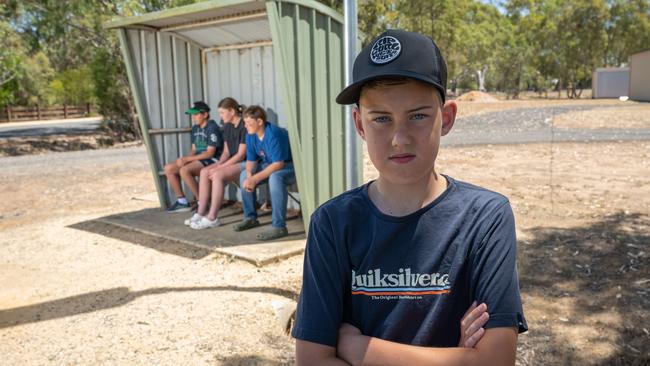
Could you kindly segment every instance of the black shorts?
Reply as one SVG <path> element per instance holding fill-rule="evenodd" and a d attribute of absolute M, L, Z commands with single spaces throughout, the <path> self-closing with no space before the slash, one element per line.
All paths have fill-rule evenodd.
<path fill-rule="evenodd" d="M 199 160 L 201 164 L 205 167 L 217 162 L 218 160 L 214 158 L 208 158 L 210 159 L 205 159 Z"/>

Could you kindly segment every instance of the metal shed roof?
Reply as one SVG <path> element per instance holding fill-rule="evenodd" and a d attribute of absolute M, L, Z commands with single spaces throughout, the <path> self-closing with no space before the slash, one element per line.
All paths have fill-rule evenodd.
<path fill-rule="evenodd" d="M 161 206 L 166 207 L 173 198 L 162 168 L 189 148 L 191 120 L 182 113 L 193 100 L 202 99 L 215 102 L 228 95 L 247 105 L 257 104 L 266 108 L 270 120 L 288 129 L 299 192 L 303 221 L 307 228 L 310 216 L 317 206 L 345 189 L 348 172 L 344 169 L 347 159 L 361 160 L 361 149 L 348 158 L 345 146 L 345 109 L 334 102 L 335 94 L 344 87 L 344 37 L 343 16 L 315 0 L 215 0 L 133 17 L 115 19 L 105 24 L 105 28 L 116 29 L 119 36 L 128 76 Z M 352 173 L 361 182 L 362 163 Z"/>
<path fill-rule="evenodd" d="M 116 18 L 106 24 L 106 28 L 117 28 L 135 26 L 141 26 L 154 28 L 160 30 L 182 26 L 188 26 L 199 23 L 205 23 L 209 21 L 218 21 L 229 18 L 239 17 L 253 13 L 265 11 L 265 1 L 235 0 L 214 0 L 145 14 L 138 16 L 120 18 Z"/>
<path fill-rule="evenodd" d="M 105 27 L 109 29 L 120 28 L 143 28 L 172 33 L 203 48 L 216 48 L 225 46 L 270 41 L 272 37 L 266 10 L 266 0 L 212 0 L 191 5 L 125 18 L 116 18 L 106 23 Z M 329 8 L 317 2 L 308 0 L 281 0 L 280 2 L 289 4 L 306 5 L 343 23 L 342 16 Z"/>

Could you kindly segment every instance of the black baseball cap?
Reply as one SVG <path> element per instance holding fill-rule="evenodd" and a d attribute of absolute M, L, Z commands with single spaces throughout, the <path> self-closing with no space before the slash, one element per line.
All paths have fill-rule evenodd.
<path fill-rule="evenodd" d="M 197 101 L 193 103 L 193 107 L 192 107 L 185 111 L 185 114 L 192 115 L 199 113 L 206 113 L 210 112 L 210 108 L 205 102 L 201 101 Z"/>
<path fill-rule="evenodd" d="M 432 85 L 440 91 L 442 102 L 445 102 L 447 78 L 447 67 L 440 50 L 432 39 L 422 34 L 394 29 L 389 29 L 377 37 L 362 50 L 355 60 L 353 68 L 353 83 L 340 92 L 336 99 L 338 104 L 353 104 L 358 102 L 363 85 L 370 81 L 381 78 L 404 77 L 415 79 Z"/>

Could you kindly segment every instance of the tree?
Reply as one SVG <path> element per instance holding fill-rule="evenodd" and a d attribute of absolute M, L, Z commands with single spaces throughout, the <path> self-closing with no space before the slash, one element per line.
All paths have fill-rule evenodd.
<path fill-rule="evenodd" d="M 610 5 L 609 18 L 606 24 L 607 42 L 607 48 L 605 54 L 604 65 L 611 66 L 619 66 L 627 62 L 629 55 L 646 49 L 650 48 L 650 3 L 645 0 L 611 0 Z"/>
<path fill-rule="evenodd" d="M 20 62 L 24 56 L 24 51 L 22 47 L 21 41 L 7 22 L 0 22 L 0 39 L 2 39 L 2 47 L 0 47 L 0 86 L 5 84 L 16 78 L 19 72 L 19 66 Z"/>
<path fill-rule="evenodd" d="M 502 43 L 511 40 L 509 37 L 503 37 L 504 26 L 509 28 L 509 20 L 499 13 L 499 11 L 493 6 L 475 2 L 467 3 L 467 9 L 463 17 L 459 30 L 460 35 L 459 40 L 459 46 L 465 56 L 466 60 L 461 69 L 465 74 L 472 73 L 476 76 L 476 82 L 480 91 L 486 91 L 485 82 L 488 71 L 492 68 L 500 52 L 500 47 L 506 48 L 510 45 Z"/>
<path fill-rule="evenodd" d="M 47 57 L 41 52 L 34 52 L 30 54 L 22 38 L 8 22 L 0 21 L 0 39 L 2 39 L 2 47 L 0 47 L 0 105 L 3 106 L 16 103 L 28 105 L 39 104 L 46 104 L 51 93 L 48 85 L 53 73 Z"/>
<path fill-rule="evenodd" d="M 104 124 L 117 133 L 119 139 L 125 139 L 138 134 L 138 125 L 133 113 L 132 99 L 121 54 L 115 33 L 104 29 L 102 24 L 115 16 L 130 16 L 196 2 L 196 0 L 69 0 L 65 1 L 51 0 L 4 0 L 0 6 L 1 24 L 9 25 L 22 53 L 13 51 L 12 55 L 25 55 L 21 59 L 29 71 L 19 70 L 24 75 L 49 75 L 41 78 L 32 78 L 30 82 L 16 82 L 17 72 L 5 72 L 5 66 L 17 63 L 0 52 L 0 62 L 3 72 L 14 81 L 0 86 L 0 103 L 7 94 L 12 97 L 12 103 L 30 103 L 33 99 L 72 103 L 83 103 L 95 101 L 101 114 L 105 117 Z M 46 81 L 44 85 L 27 89 L 25 85 L 35 85 L 34 80 Z M 42 96 L 43 91 L 51 91 L 48 99 Z M 29 99 L 15 96 L 23 94 L 30 95 Z M 37 65 L 46 65 L 43 70 L 38 70 Z M 54 79 L 50 64 L 56 73 Z"/>
<path fill-rule="evenodd" d="M 527 39 L 525 30 L 515 17 L 510 17 L 501 21 L 499 25 L 500 30 L 496 36 L 499 49 L 494 58 L 495 80 L 496 88 L 506 92 L 508 97 L 517 98 L 524 85 L 532 82 L 538 89 L 542 83 L 530 74 L 541 75 L 534 71 L 530 61 L 532 57 L 533 50 Z"/>
<path fill-rule="evenodd" d="M 513 17 L 517 18 L 521 25 L 527 29 L 527 38 L 536 51 L 535 68 L 547 79 L 558 78 L 558 92 L 566 85 L 568 98 L 574 98 L 579 97 L 578 88 L 587 84 L 591 81 L 591 74 L 594 68 L 602 63 L 607 43 L 606 26 L 609 11 L 606 3 L 602 0 L 578 0 L 572 1 L 550 0 L 512 0 L 506 6 Z"/>

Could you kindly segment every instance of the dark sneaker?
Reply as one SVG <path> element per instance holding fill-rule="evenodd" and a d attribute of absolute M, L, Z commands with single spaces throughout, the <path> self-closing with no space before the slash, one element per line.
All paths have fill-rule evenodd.
<path fill-rule="evenodd" d="M 265 241 L 270 240 L 278 239 L 284 237 L 288 235 L 288 231 L 286 227 L 280 228 L 276 228 L 274 227 L 269 230 L 261 233 L 257 235 L 257 239 Z"/>
<path fill-rule="evenodd" d="M 173 205 L 166 210 L 167 213 L 173 213 L 188 212 L 192 210 L 192 208 L 189 203 L 187 204 L 183 204 L 176 201 Z"/>
<path fill-rule="evenodd" d="M 243 221 L 233 226 L 234 231 L 242 231 L 254 228 L 260 225 L 258 220 L 257 219 L 245 218 Z"/>

